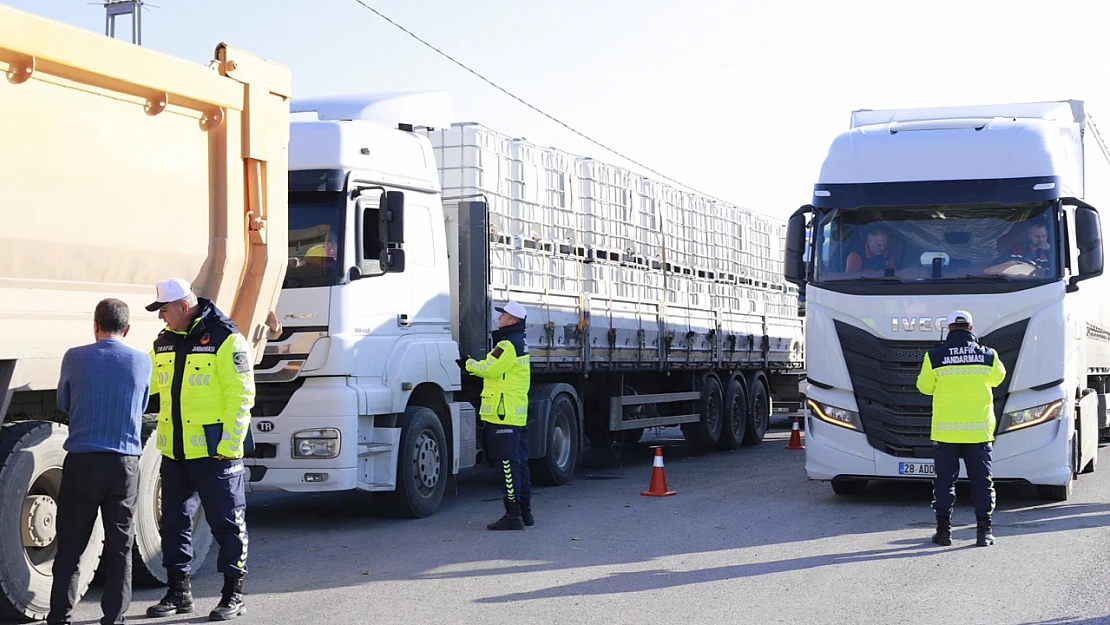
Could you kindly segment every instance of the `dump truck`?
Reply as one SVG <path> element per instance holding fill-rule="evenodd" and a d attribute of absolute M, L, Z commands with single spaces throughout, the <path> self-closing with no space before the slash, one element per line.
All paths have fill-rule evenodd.
<path fill-rule="evenodd" d="M 604 447 L 636 441 L 646 428 L 678 426 L 689 441 L 708 450 L 761 442 L 772 414 L 772 400 L 796 403 L 804 355 L 797 289 L 781 277 L 785 222 L 592 159 L 533 144 L 477 124 L 451 124 L 448 96 L 436 93 L 385 93 L 293 100 L 289 159 L 289 268 L 276 313 L 283 326 L 256 370 L 257 394 L 252 424 L 255 449 L 246 456 L 251 491 L 317 492 L 359 489 L 380 495 L 383 510 L 407 517 L 428 516 L 439 507 L 449 477 L 486 460 L 476 409 L 481 382 L 455 364 L 460 355 L 481 358 L 488 352 L 497 306 L 512 298 L 526 307 L 532 379 L 528 425 L 534 480 L 555 486 L 570 481 L 580 452 L 588 445 Z"/>
<path fill-rule="evenodd" d="M 118 297 L 132 308 L 131 331 L 124 342 L 147 352 L 163 324 L 143 307 L 153 301 L 153 283 L 171 276 L 184 277 L 233 318 L 261 360 L 268 338 L 278 327 L 272 315 L 286 270 L 288 105 L 291 77 L 286 69 L 221 43 L 210 66 L 197 65 L 0 5 L 0 119 L 5 120 L 4 149 L 0 151 L 0 513 L 0 618 L 42 619 L 48 611 L 55 545 L 56 499 L 62 475 L 68 418 L 57 409 L 56 390 L 62 356 L 68 348 L 92 342 L 92 312 L 101 298 Z M 154 447 L 153 422 L 144 423 L 134 554 L 136 580 L 165 581 L 159 538 L 159 468 L 162 457 Z M 81 561 L 81 592 L 88 587 L 99 562 L 103 534 L 99 522 Z M 197 562 L 204 560 L 213 538 L 199 514 L 194 539 Z"/>
<path fill-rule="evenodd" d="M 995 481 L 1034 485 L 1042 499 L 1068 500 L 1076 478 L 1097 468 L 1099 435 L 1110 426 L 1106 397 L 1110 379 L 1110 319 L 1106 306 L 1103 241 L 1110 190 L 1110 153 L 1082 100 L 855 111 L 849 128 L 832 141 L 809 205 L 801 207 L 790 219 L 785 267 L 787 280 L 806 289 L 807 344 L 823 355 L 807 363 L 806 471 L 811 480 L 828 481 L 836 494 L 859 494 L 871 480 L 932 480 L 935 471 L 931 441 L 931 398 L 919 393 L 915 384 L 925 353 L 944 339 L 950 310 L 968 310 L 982 344 L 995 349 L 1008 374 L 994 391 L 995 431 L 992 472 Z"/>

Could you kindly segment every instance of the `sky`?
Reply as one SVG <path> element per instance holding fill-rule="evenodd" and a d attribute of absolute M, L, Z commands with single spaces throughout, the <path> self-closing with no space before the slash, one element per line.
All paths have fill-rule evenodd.
<path fill-rule="evenodd" d="M 596 140 L 699 191 L 763 213 L 784 217 L 808 201 L 830 141 L 847 127 L 852 110 L 1070 99 L 1085 100 L 1097 120 L 1110 120 L 1110 88 L 1102 61 L 1103 11 L 1096 2 L 1079 0 L 934 0 L 930 3 L 878 0 L 362 0 L 523 99 Z M 452 96 L 454 120 L 479 122 L 500 132 L 643 172 L 637 167 L 574 134 L 501 93 L 373 14 L 354 0 L 152 0 L 143 17 L 143 46 L 206 65 L 221 41 L 287 66 L 292 72 L 294 97 L 401 90 L 448 91 Z M 103 33 L 104 8 L 90 0 L 0 0 L 10 6 Z"/>

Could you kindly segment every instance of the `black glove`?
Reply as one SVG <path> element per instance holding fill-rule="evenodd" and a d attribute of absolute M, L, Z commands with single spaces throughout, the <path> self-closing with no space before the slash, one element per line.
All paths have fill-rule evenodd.
<path fill-rule="evenodd" d="M 457 365 L 462 369 L 465 371 L 466 365 L 467 360 L 468 362 L 468 357 L 464 357 L 457 358 L 456 361 Z"/>

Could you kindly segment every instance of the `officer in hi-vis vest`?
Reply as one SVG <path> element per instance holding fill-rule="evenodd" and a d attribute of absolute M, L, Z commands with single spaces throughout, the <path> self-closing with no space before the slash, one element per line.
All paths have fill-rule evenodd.
<path fill-rule="evenodd" d="M 504 474 L 504 500 L 505 514 L 501 519 L 486 526 L 491 530 L 516 530 L 535 524 L 531 509 L 531 490 L 527 440 L 528 398 L 530 386 L 530 359 L 525 338 L 526 309 L 515 301 L 509 301 L 506 305 L 495 309 L 500 313 L 498 330 L 493 332 L 494 348 L 483 361 L 468 359 L 463 363 L 466 371 L 483 379 L 483 387 L 481 395 L 480 417 L 485 423 L 486 447 L 492 459 L 500 465 Z"/>
<path fill-rule="evenodd" d="M 996 352 L 988 347 L 981 346 L 973 333 L 972 316 L 967 311 L 957 310 L 947 316 L 949 335 L 944 344 L 927 352 L 916 385 L 921 393 L 933 396 L 931 434 L 935 459 L 934 506 L 938 527 L 931 542 L 946 546 L 951 545 L 951 517 L 955 500 L 955 483 L 959 475 L 961 457 L 965 464 L 976 507 L 977 525 L 977 546 L 988 546 L 994 543 L 992 531 L 992 516 L 995 505 L 995 494 L 991 472 L 992 444 L 996 425 L 992 389 L 1002 383 L 1007 372 Z"/>
<path fill-rule="evenodd" d="M 151 393 L 160 395 L 160 409 L 156 433 L 158 448 L 163 455 L 160 472 L 162 501 L 161 532 L 164 565 L 168 572 L 169 590 L 161 601 L 147 610 L 147 616 L 158 617 L 189 613 L 194 611 L 190 582 L 193 518 L 200 504 L 220 549 L 217 570 L 225 576 L 221 601 L 209 615 L 210 620 L 228 620 L 244 614 L 243 591 L 248 541 L 245 518 L 244 456 L 255 392 L 250 347 L 233 322 L 209 300 L 196 297 L 187 281 L 174 278 L 157 283 L 157 300 L 146 308 L 157 313 L 167 325 L 154 342 Z"/>

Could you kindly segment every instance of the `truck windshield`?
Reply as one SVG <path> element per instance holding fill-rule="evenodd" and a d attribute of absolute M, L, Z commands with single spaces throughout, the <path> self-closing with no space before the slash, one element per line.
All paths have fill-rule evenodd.
<path fill-rule="evenodd" d="M 342 278 L 342 253 L 344 204 L 345 199 L 342 193 L 313 192 L 309 193 L 291 193 L 289 200 L 289 252 L 288 267 L 284 287 L 289 288 L 336 285 Z"/>
<path fill-rule="evenodd" d="M 1055 280 L 1059 274 L 1060 243 L 1053 204 L 1042 204 L 1001 207 L 980 207 L 952 205 L 908 208 L 869 208 L 846 211 L 826 210 L 817 213 L 815 281 L 819 283 L 882 282 L 906 283 L 1001 282 L 1029 283 Z"/>

